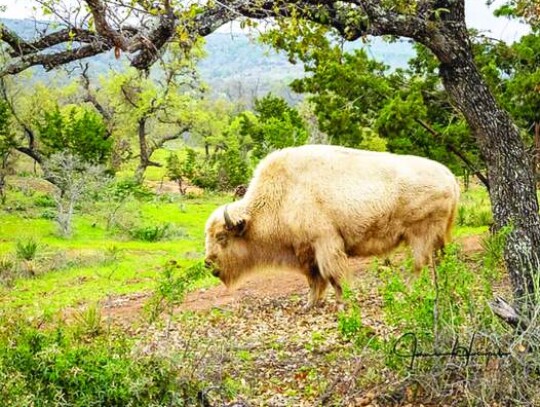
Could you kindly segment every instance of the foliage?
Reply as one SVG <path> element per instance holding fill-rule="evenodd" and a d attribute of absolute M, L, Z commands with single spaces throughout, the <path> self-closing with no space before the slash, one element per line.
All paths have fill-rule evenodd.
<path fill-rule="evenodd" d="M 114 134 L 125 139 L 124 133 L 137 134 L 138 164 L 135 170 L 134 177 L 141 182 L 148 167 L 161 165 L 152 160 L 154 153 L 168 142 L 179 139 L 191 128 L 199 107 L 196 97 L 200 89 L 197 76 L 194 67 L 194 63 L 197 59 L 197 53 L 194 48 L 189 58 L 173 46 L 164 59 L 164 64 L 161 71 L 157 69 L 143 72 L 133 69 L 129 69 L 121 73 L 116 73 L 103 81 L 102 91 L 109 95 L 109 99 L 102 101 L 114 112 L 114 116 L 122 118 L 123 122 L 114 129 Z"/>
<path fill-rule="evenodd" d="M 189 148 L 186 148 L 186 158 L 182 163 L 173 158 L 169 163 L 169 173 L 173 180 L 177 180 L 181 179 L 180 184 L 185 188 L 185 179 L 189 178 L 189 181 L 195 186 L 209 190 L 218 190 L 222 191 L 232 189 L 241 184 L 246 183 L 249 179 L 251 171 L 247 156 L 242 151 L 237 138 L 233 135 L 227 135 L 226 140 L 225 147 L 210 157 L 208 157 Z"/>
<path fill-rule="evenodd" d="M 51 111 L 43 110 L 43 116 L 37 119 L 36 123 L 43 148 L 43 153 L 48 157 L 62 152 L 75 156 L 82 162 L 90 164 L 104 164 L 110 155 L 112 147 L 112 140 L 108 136 L 103 118 L 93 110 L 85 106 L 78 106 L 68 105 L 61 108 L 57 106 Z"/>
<path fill-rule="evenodd" d="M 540 81 L 540 60 L 538 56 L 540 51 L 540 38 L 537 33 L 522 36 L 519 41 L 509 44 L 482 38 L 475 42 L 476 61 L 499 101 L 510 113 L 515 121 L 523 130 L 522 132 L 526 145 L 533 148 L 533 155 L 537 169 L 540 164 L 538 153 L 540 138 L 540 94 L 537 89 Z"/>
<path fill-rule="evenodd" d="M 184 269 L 175 261 L 168 261 L 162 268 L 161 272 L 157 281 L 155 290 L 152 296 L 148 301 L 145 307 L 149 317 L 150 322 L 155 321 L 166 310 L 171 316 L 175 306 L 182 302 L 188 290 L 196 281 L 201 279 L 207 272 L 204 266 L 201 262 L 196 263 L 189 267 Z"/>
<path fill-rule="evenodd" d="M 87 330 L 82 331 L 59 326 L 55 329 L 41 329 L 23 319 L 17 321 L 4 315 L 0 335 L 0 379 L 3 384 L 0 389 L 0 397 L 5 405 L 34 405 L 49 406 L 64 405 L 77 406 L 100 405 L 129 405 L 184 406 L 190 400 L 195 400 L 199 389 L 196 382 L 178 382 L 177 370 L 172 362 L 164 358 L 134 354 L 132 345 L 128 338 L 118 332 L 108 335 L 92 332 L 93 341 L 88 341 Z"/>
<path fill-rule="evenodd" d="M 146 187 L 132 178 L 126 179 L 114 179 L 107 183 L 97 194 L 97 199 L 106 203 L 104 210 L 104 216 L 106 220 L 106 229 L 111 230 L 116 227 L 122 227 L 123 222 L 120 218 L 127 217 L 131 218 L 132 214 L 125 210 L 128 203 L 134 199 L 142 202 L 147 201 L 154 197 L 153 193 Z"/>
<path fill-rule="evenodd" d="M 39 242 L 32 238 L 22 240 L 17 240 L 15 248 L 16 257 L 20 260 L 25 260 L 30 261 L 35 259 L 38 253 L 40 246 Z"/>
<path fill-rule="evenodd" d="M 450 246 L 445 249 L 445 254 L 440 260 L 436 267 L 437 279 L 433 282 L 429 270 L 425 269 L 412 284 L 407 284 L 404 276 L 393 273 L 385 274 L 388 283 L 381 292 L 384 299 L 384 310 L 388 321 L 394 324 L 398 324 L 406 330 L 411 330 L 425 335 L 433 340 L 447 329 L 456 329 L 471 318 L 483 318 L 489 314 L 481 300 L 491 295 L 491 286 L 479 284 L 482 277 L 477 271 L 469 268 L 460 258 L 459 248 L 455 246 Z M 473 296 L 471 291 L 479 286 L 483 288 L 483 292 L 476 292 Z M 476 321 L 481 327 L 486 321 Z"/>
<path fill-rule="evenodd" d="M 167 176 L 172 180 L 177 182 L 179 188 L 179 192 L 185 196 L 187 189 L 186 181 L 194 177 L 196 161 L 196 155 L 195 150 L 186 147 L 186 158 L 181 162 L 177 154 L 175 153 L 170 153 L 167 159 Z"/>
<path fill-rule="evenodd" d="M 17 276 L 16 263 L 10 257 L 6 255 L 2 255 L 0 258 L 0 285 L 8 286 L 8 287 L 12 285 L 14 281 Z"/>
<path fill-rule="evenodd" d="M 13 162 L 12 155 L 15 144 L 11 127 L 11 114 L 7 102 L 0 98 L 0 204 L 4 204 L 6 199 L 5 191 L 6 189 L 6 178 L 13 170 Z"/>
<path fill-rule="evenodd" d="M 345 51 L 339 42 L 323 31 L 308 30 L 309 23 L 281 22 L 287 28 L 298 24 L 309 33 L 302 38 L 301 47 L 295 43 L 296 35 L 283 32 L 284 28 L 267 33 L 264 37 L 266 41 L 287 52 L 291 57 L 300 59 L 309 75 L 292 82 L 291 87 L 297 92 L 307 94 L 309 102 L 313 105 L 320 129 L 327 134 L 331 143 L 372 150 L 427 156 L 448 165 L 459 173 L 463 165 L 448 149 L 447 144 L 454 145 L 473 162 L 478 161 L 476 148 L 462 117 L 453 107 L 442 89 L 435 59 L 424 47 L 415 46 L 417 56 L 409 62 L 409 69 L 390 71 L 388 66 L 369 58 L 365 50 Z M 439 134 L 436 138 L 423 124 Z"/>
<path fill-rule="evenodd" d="M 297 110 L 289 106 L 285 100 L 268 93 L 265 97 L 255 100 L 254 112 L 256 120 L 248 120 L 251 118 L 245 114 L 243 117 L 244 133 L 250 134 L 254 145 L 253 149 L 253 153 L 256 158 L 261 159 L 273 150 L 291 146 L 296 146 L 304 144 L 308 140 L 308 135 L 306 127 Z"/>
<path fill-rule="evenodd" d="M 496 270 L 504 267 L 503 254 L 504 249 L 507 237 L 511 230 L 511 226 L 506 226 L 498 231 L 483 238 L 482 245 L 484 252 L 483 260 L 486 270 Z"/>
<path fill-rule="evenodd" d="M 505 0 L 501 6 L 499 3 L 499 8 L 495 11 L 495 15 L 505 17 L 514 17 L 523 19 L 532 26 L 532 27 L 536 32 L 540 27 L 540 5 L 538 0 Z M 494 4 L 495 0 L 488 0 L 488 4 Z"/>
<path fill-rule="evenodd" d="M 170 224 L 165 224 L 161 225 L 151 225 L 143 226 L 132 228 L 128 231 L 133 239 L 138 240 L 150 242 L 156 242 L 164 239 L 165 238 L 170 227 Z"/>

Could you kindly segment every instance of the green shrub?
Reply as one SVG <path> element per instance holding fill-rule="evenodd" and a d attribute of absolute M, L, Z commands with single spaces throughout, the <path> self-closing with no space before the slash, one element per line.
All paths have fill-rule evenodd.
<path fill-rule="evenodd" d="M 0 333 L 0 397 L 4 406 L 91 406 L 178 406 L 197 405 L 197 396 L 203 390 L 202 384 L 189 377 L 185 377 L 182 381 L 178 380 L 180 366 L 173 364 L 170 360 L 151 355 L 139 355 L 135 352 L 129 340 L 117 331 L 114 335 L 96 336 L 90 343 L 87 337 L 80 339 L 66 328 L 60 327 L 48 330 L 40 330 L 27 321 L 13 322 L 3 321 Z"/>
<path fill-rule="evenodd" d="M 218 175 L 218 171 L 215 166 L 209 162 L 205 161 L 201 163 L 198 163 L 194 172 L 191 182 L 196 186 L 204 189 L 215 190 L 218 188 L 219 182 Z"/>
<path fill-rule="evenodd" d="M 57 216 L 56 211 L 57 210 L 53 209 L 48 208 L 41 212 L 41 213 L 39 216 L 41 219 L 52 220 L 56 219 Z"/>
<path fill-rule="evenodd" d="M 137 227 L 129 231 L 130 235 L 133 239 L 138 240 L 150 242 L 156 242 L 162 240 L 166 237 L 169 230 L 170 226 L 169 224 L 164 224 L 162 225 L 149 225 L 145 226 Z"/>
<path fill-rule="evenodd" d="M 130 179 L 119 180 L 108 185 L 105 192 L 109 200 L 114 201 L 123 201 L 132 196 L 137 199 L 142 201 L 149 200 L 153 198 L 155 194 L 146 186 L 141 184 L 136 180 L 132 178 L 128 178 Z"/>
<path fill-rule="evenodd" d="M 40 245 L 35 239 L 31 238 L 25 240 L 20 240 L 16 242 L 15 250 L 16 256 L 19 260 L 23 260 L 30 261 L 35 259 L 38 253 Z"/>
<path fill-rule="evenodd" d="M 56 203 L 54 199 L 51 196 L 47 195 L 38 195 L 34 200 L 34 205 L 38 207 L 47 208 L 54 208 L 56 207 Z"/>
<path fill-rule="evenodd" d="M 145 308 L 151 322 L 155 320 L 165 311 L 172 312 L 174 306 L 181 303 L 192 284 L 207 274 L 207 271 L 202 263 L 197 263 L 185 269 L 181 267 L 173 260 L 164 265 L 157 281 L 155 291 L 145 306 Z"/>

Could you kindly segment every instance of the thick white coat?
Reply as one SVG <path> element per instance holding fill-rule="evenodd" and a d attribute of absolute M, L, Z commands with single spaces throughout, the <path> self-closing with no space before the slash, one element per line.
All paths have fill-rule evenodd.
<path fill-rule="evenodd" d="M 318 301 L 329 282 L 341 294 L 340 280 L 347 275 L 347 256 L 385 255 L 402 243 L 406 243 L 412 248 L 417 269 L 429 264 L 435 250 L 443 248 L 448 241 L 459 198 L 459 187 L 455 177 L 444 165 L 422 157 L 359 150 L 335 146 L 309 145 L 280 150 L 272 153 L 260 162 L 243 199 L 228 205 L 226 211 L 234 227 L 228 230 L 225 220 L 225 206 L 218 208 L 209 218 L 206 227 L 206 247 L 207 263 L 212 265 L 223 282 L 228 286 L 248 271 L 264 266 L 283 265 L 301 270 L 307 277 L 311 288 L 310 305 Z"/>

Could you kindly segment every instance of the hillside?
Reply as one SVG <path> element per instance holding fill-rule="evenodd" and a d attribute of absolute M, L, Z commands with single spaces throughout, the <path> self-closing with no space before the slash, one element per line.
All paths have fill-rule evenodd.
<path fill-rule="evenodd" d="M 206 37 L 205 48 L 208 56 L 200 62 L 199 67 L 203 80 L 208 83 L 214 93 L 237 99 L 265 94 L 271 91 L 280 94 L 287 94 L 287 83 L 303 74 L 303 66 L 289 63 L 286 56 L 271 49 L 245 34 L 234 32 L 217 32 Z M 365 47 L 371 56 L 385 63 L 394 69 L 405 66 L 414 53 L 411 45 L 407 42 L 387 43 L 377 38 L 366 44 L 359 42 L 346 44 L 346 49 L 350 50 L 361 47 Z M 0 19 L 4 23 L 24 38 L 31 39 L 34 35 L 37 28 L 42 29 L 43 24 L 32 20 L 22 19 Z M 111 54 L 103 54 L 90 59 L 96 73 L 102 73 L 111 68 L 116 69 L 122 69 L 126 61 L 116 61 Z M 42 68 L 35 68 L 34 73 L 38 79 L 44 78 L 47 74 Z"/>

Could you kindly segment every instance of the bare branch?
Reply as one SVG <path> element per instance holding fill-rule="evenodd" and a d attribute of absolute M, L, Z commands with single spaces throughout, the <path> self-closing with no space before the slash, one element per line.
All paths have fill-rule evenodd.
<path fill-rule="evenodd" d="M 129 45 L 127 40 L 122 33 L 112 28 L 107 20 L 107 18 L 109 11 L 106 5 L 100 0 L 86 0 L 86 2 L 91 11 L 96 29 L 96 31 L 104 37 L 109 39 L 113 42 L 114 46 L 123 50 L 126 51 Z"/>
<path fill-rule="evenodd" d="M 82 70 L 81 77 L 81 81 L 82 85 L 86 92 L 84 100 L 92 104 L 94 107 L 105 120 L 107 123 L 107 129 L 106 134 L 108 139 L 112 135 L 113 117 L 111 113 L 98 101 L 96 97 L 92 92 L 90 88 L 90 79 L 88 73 L 89 65 L 86 63 Z"/>
<path fill-rule="evenodd" d="M 521 314 L 518 310 L 511 305 L 502 298 L 497 296 L 494 300 L 489 303 L 490 307 L 494 313 L 496 315 L 508 324 L 517 329 L 523 331 L 529 327 L 530 323 L 529 319 Z"/>
<path fill-rule="evenodd" d="M 88 30 L 73 28 L 67 28 L 44 36 L 33 42 L 28 42 L 24 40 L 15 33 L 3 25 L 0 25 L 0 38 L 10 45 L 12 49 L 8 54 L 13 57 L 22 56 L 35 53 L 41 51 L 59 44 L 75 41 L 83 43 L 90 43 L 102 40 L 98 35 Z"/>
<path fill-rule="evenodd" d="M 132 55 L 131 65 L 140 70 L 146 70 L 159 59 L 167 43 L 176 37 L 181 26 L 191 38 L 208 35 L 223 25 L 240 17 L 245 17 L 261 19 L 270 17 L 285 18 L 294 15 L 314 22 L 332 26 L 346 39 L 353 40 L 366 35 L 394 35 L 412 38 L 420 40 L 429 36 L 426 20 L 419 15 L 394 12 L 383 6 L 377 0 L 348 0 L 344 1 L 306 0 L 283 1 L 279 0 L 218 0 L 214 6 L 209 6 L 193 18 L 182 19 L 182 10 L 174 10 L 170 2 L 166 1 L 159 17 L 151 17 L 154 26 L 147 31 L 143 23 L 138 27 L 128 27 L 115 28 L 119 24 L 112 25 L 113 16 L 107 0 L 85 0 L 93 15 L 97 33 L 81 28 L 69 28 L 47 35 L 32 43 L 25 41 L 4 27 L 1 32 L 0 41 L 6 42 L 12 49 L 10 55 L 19 57 L 0 69 L 0 76 L 18 73 L 32 66 L 42 65 L 48 70 L 60 65 L 108 51 L 114 47 L 118 58 L 120 49 Z M 50 47 L 67 41 L 89 44 L 74 49 L 50 52 Z M 464 0 L 446 0 L 452 5 L 461 4 Z M 426 0 L 421 2 L 431 6 L 433 1 Z M 432 24 L 429 30 L 436 30 L 437 24 Z M 145 12 L 138 9 L 137 13 Z M 49 52 L 36 53 L 45 50 Z"/>
<path fill-rule="evenodd" d="M 46 53 L 32 54 L 13 61 L 0 68 L 0 77 L 19 73 L 33 66 L 41 65 L 47 70 L 51 70 L 58 66 L 66 64 L 73 61 L 79 60 L 106 52 L 112 48 L 111 44 L 100 42 L 95 42 L 90 45 L 82 46 L 71 50 L 67 50 L 56 53 Z"/>

